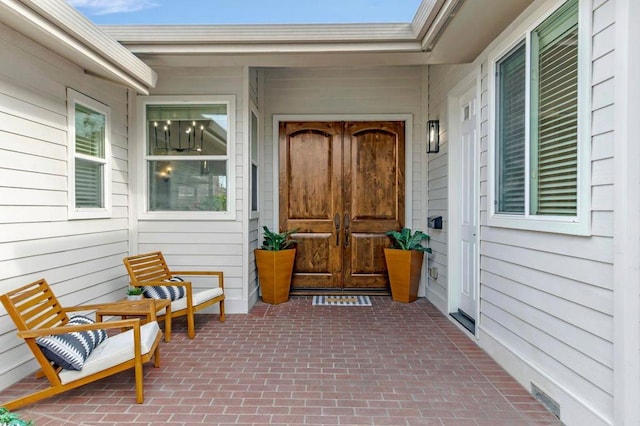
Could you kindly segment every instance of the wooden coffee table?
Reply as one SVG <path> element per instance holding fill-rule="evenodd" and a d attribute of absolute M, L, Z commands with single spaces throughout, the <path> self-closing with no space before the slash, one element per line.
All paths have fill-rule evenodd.
<path fill-rule="evenodd" d="M 171 301 L 167 299 L 145 299 L 138 301 L 130 301 L 125 299 L 99 308 L 96 312 L 96 321 L 101 322 L 103 316 L 119 316 L 123 319 L 131 317 L 142 317 L 142 324 L 146 323 L 156 319 L 156 313 L 166 308 L 165 315 L 165 342 L 169 342 L 171 338 Z"/>

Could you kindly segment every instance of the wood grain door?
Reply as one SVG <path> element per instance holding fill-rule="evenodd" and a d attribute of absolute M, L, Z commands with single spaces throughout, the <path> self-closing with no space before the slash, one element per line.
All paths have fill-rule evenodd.
<path fill-rule="evenodd" d="M 404 122 L 304 122 L 289 122 L 280 124 L 280 229 L 300 228 L 294 239 L 298 241 L 292 291 L 360 289 L 365 290 L 386 290 L 388 286 L 383 248 L 391 244 L 384 232 L 402 227 L 404 218 Z"/>

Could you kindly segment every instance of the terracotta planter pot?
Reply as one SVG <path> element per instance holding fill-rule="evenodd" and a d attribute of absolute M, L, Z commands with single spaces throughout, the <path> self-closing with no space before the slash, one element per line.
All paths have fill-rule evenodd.
<path fill-rule="evenodd" d="M 262 299 L 265 303 L 274 304 L 288 302 L 296 249 L 290 249 L 278 251 L 270 251 L 259 249 L 255 249 L 255 256 Z"/>
<path fill-rule="evenodd" d="M 418 290 L 421 274 L 424 252 L 415 250 L 404 250 L 385 248 L 384 250 L 393 300 L 400 302 L 409 303 L 417 300 Z"/>

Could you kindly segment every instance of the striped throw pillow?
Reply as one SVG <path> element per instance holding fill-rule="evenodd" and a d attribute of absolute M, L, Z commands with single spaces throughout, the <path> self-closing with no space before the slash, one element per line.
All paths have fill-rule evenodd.
<path fill-rule="evenodd" d="M 168 299 L 174 301 L 185 297 L 186 293 L 185 287 L 179 286 L 143 286 L 143 293 L 147 298 L 160 299 Z M 173 276 L 173 277 L 164 281 L 171 282 L 183 282 L 184 280 L 177 276 Z"/>
<path fill-rule="evenodd" d="M 64 369 L 75 370 L 82 370 L 84 363 L 92 351 L 101 343 L 107 339 L 107 334 L 105 330 L 90 330 L 57 335 L 52 335 L 36 338 L 36 342 L 41 348 L 43 353 L 48 359 Z M 66 325 L 74 325 L 93 324 L 93 320 L 84 316 L 78 315 L 70 318 Z"/>

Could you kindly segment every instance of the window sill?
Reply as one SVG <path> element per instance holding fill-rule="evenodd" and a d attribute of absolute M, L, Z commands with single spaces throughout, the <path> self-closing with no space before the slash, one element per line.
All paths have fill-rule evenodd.
<path fill-rule="evenodd" d="M 531 231 L 583 236 L 591 236 L 590 222 L 586 220 L 581 220 L 578 218 L 538 217 L 534 218 L 528 217 L 522 217 L 515 215 L 500 215 L 494 214 L 488 217 L 487 224 L 488 226 L 526 230 Z"/>
<path fill-rule="evenodd" d="M 107 209 L 69 209 L 68 214 L 68 220 L 77 220 L 96 219 L 100 219 L 111 218 L 112 214 L 111 210 Z"/>
<path fill-rule="evenodd" d="M 196 220 L 217 221 L 232 221 L 236 219 L 236 215 L 235 212 L 219 212 L 207 211 L 203 212 L 199 211 L 185 212 L 175 212 L 163 211 L 161 212 L 148 212 L 141 214 L 138 218 L 139 220 L 160 221 L 192 221 Z"/>

